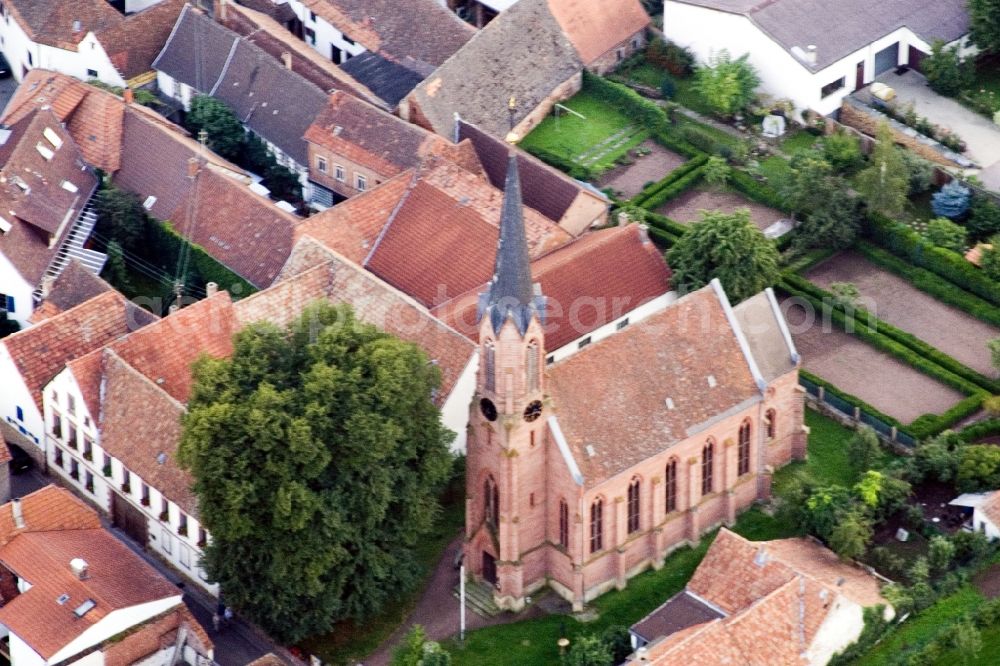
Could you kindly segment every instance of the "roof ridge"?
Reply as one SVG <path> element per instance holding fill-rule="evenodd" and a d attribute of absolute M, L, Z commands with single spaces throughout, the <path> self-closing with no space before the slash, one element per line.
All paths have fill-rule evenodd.
<path fill-rule="evenodd" d="M 396 217 L 404 204 L 408 199 L 412 192 L 421 181 L 418 177 L 419 169 L 410 169 L 412 173 L 411 179 L 404 193 L 396 203 L 386 222 L 380 231 L 367 255 L 361 263 L 361 267 L 366 267 L 374 255 Z"/>
<path fill-rule="evenodd" d="M 85 307 L 93 308 L 96 307 L 95 302 L 114 299 L 124 306 L 130 303 L 121 293 L 116 290 L 105 291 L 91 298 L 68 309 L 58 313 L 28 328 L 17 331 L 6 337 L 2 342 L 5 344 L 9 341 L 22 339 L 25 335 L 33 331 L 40 330 L 47 325 L 54 326 L 58 324 L 60 318 L 66 319 L 72 313 L 76 313 Z"/>
<path fill-rule="evenodd" d="M 106 347 L 104 351 L 109 355 L 114 357 L 125 369 L 136 375 L 165 396 L 180 409 L 186 413 L 187 407 L 149 377 L 134 367 L 111 347 Z M 103 400 L 104 396 L 102 396 L 102 415 L 103 413 Z M 107 375 L 105 370 L 103 374 Z"/>

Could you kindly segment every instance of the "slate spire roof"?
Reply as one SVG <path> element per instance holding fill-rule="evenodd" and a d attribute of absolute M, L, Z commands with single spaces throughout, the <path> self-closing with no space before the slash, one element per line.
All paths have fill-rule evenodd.
<path fill-rule="evenodd" d="M 494 330 L 498 332 L 508 317 L 512 318 L 522 334 L 526 331 L 529 322 L 535 313 L 542 319 L 544 310 L 544 298 L 536 292 L 532 282 L 530 261 L 525 231 L 520 180 L 516 152 L 510 151 L 503 203 L 501 211 L 500 231 L 494 275 L 487 292 L 482 298 L 480 316 L 488 310 Z"/>

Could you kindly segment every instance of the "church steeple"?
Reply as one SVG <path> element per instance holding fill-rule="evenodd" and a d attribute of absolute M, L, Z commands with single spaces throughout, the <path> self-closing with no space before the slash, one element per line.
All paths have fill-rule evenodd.
<path fill-rule="evenodd" d="M 486 293 L 480 295 L 479 318 L 488 314 L 495 334 L 509 318 L 514 322 L 523 336 L 532 317 L 537 316 L 541 322 L 544 317 L 544 299 L 532 281 L 529 255 L 524 225 L 523 208 L 517 158 L 515 153 L 511 150 L 506 178 L 494 275 Z"/>

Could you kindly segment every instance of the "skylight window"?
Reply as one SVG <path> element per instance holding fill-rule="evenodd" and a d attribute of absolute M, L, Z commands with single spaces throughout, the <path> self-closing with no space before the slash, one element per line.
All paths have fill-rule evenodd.
<path fill-rule="evenodd" d="M 0 217 L 0 233 L 5 234 L 9 232 L 12 228 L 12 224 L 4 218 Z"/>
<path fill-rule="evenodd" d="M 77 186 L 69 181 L 65 180 L 60 184 L 63 189 L 72 193 L 76 193 L 78 190 Z"/>
<path fill-rule="evenodd" d="M 675 409 L 675 404 L 672 398 L 668 397 L 667 397 L 665 401 L 666 407 L 669 411 Z"/>
<path fill-rule="evenodd" d="M 715 377 L 715 376 L 710 374 L 707 378 L 708 386 L 711 388 L 715 388 L 717 385 L 717 381 Z"/>
<path fill-rule="evenodd" d="M 150 210 L 157 200 L 157 196 L 149 195 L 142 204 L 144 209 Z"/>
<path fill-rule="evenodd" d="M 63 605 L 65 605 L 69 600 L 71 595 L 63 593 L 65 594 L 60 595 L 56 600 L 58 604 Z"/>
<path fill-rule="evenodd" d="M 43 131 L 43 135 L 48 142 L 56 149 L 58 149 L 62 146 L 63 142 L 56 132 L 50 128 L 45 128 Z"/>
<path fill-rule="evenodd" d="M 46 146 L 39 142 L 36 146 L 36 150 L 42 155 L 45 160 L 50 161 L 54 156 L 54 152 Z"/>
<path fill-rule="evenodd" d="M 88 599 L 74 609 L 74 613 L 78 618 L 82 618 L 91 610 L 96 607 L 96 603 L 93 599 Z"/>

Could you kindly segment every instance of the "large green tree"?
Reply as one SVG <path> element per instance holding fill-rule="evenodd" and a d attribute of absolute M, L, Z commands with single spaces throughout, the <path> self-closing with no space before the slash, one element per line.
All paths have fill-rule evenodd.
<path fill-rule="evenodd" d="M 859 228 L 858 203 L 848 191 L 848 184 L 843 178 L 835 174 L 832 165 L 817 151 L 808 151 L 793 157 L 791 175 L 784 190 L 789 204 L 795 212 L 804 214 L 795 237 L 795 245 L 800 248 L 822 248 L 839 249 L 847 247 L 855 241 Z"/>
<path fill-rule="evenodd" d="M 747 209 L 739 209 L 731 213 L 703 211 L 702 217 L 667 253 L 667 260 L 673 272 L 674 287 L 685 292 L 706 286 L 713 277 L 719 278 L 729 298 L 735 303 L 743 300 L 776 283 L 779 278 L 778 253 L 773 243 L 752 223 Z"/>
<path fill-rule="evenodd" d="M 197 95 L 192 99 L 190 109 L 185 120 L 186 128 L 196 136 L 203 130 L 207 133 L 207 146 L 226 159 L 237 162 L 242 160 L 246 137 L 243 126 L 232 110 L 224 102 L 206 95 Z"/>
<path fill-rule="evenodd" d="M 971 41 L 977 46 L 985 51 L 994 52 L 1000 51 L 1000 0 L 969 0 L 968 5 L 970 17 L 970 33 Z"/>
<path fill-rule="evenodd" d="M 334 622 L 346 618 L 364 620 L 415 583 L 419 571 L 411 551 L 429 531 L 439 510 L 437 496 L 452 467 L 447 444 L 453 435 L 443 427 L 432 397 L 440 382 L 439 370 L 417 347 L 357 321 L 349 307 L 315 303 L 285 330 L 269 324 L 250 325 L 235 337 L 232 359 L 200 359 L 194 367 L 195 382 L 184 421 L 179 460 L 193 475 L 201 520 L 212 536 L 203 560 L 210 579 L 220 582 L 228 603 L 284 643 L 328 630 Z"/>
<path fill-rule="evenodd" d="M 959 46 L 946 47 L 944 41 L 936 40 L 932 46 L 932 52 L 922 63 L 922 69 L 931 88 L 942 95 L 954 97 L 973 84 L 975 76 L 974 61 L 970 58 L 962 58 L 959 54 Z"/>
<path fill-rule="evenodd" d="M 870 166 L 858 174 L 856 186 L 870 209 L 874 211 L 890 217 L 900 214 L 905 207 L 910 185 L 910 176 L 899 150 L 895 145 L 889 124 L 884 122 L 879 125 L 876 135 L 877 143 L 870 157 Z"/>

